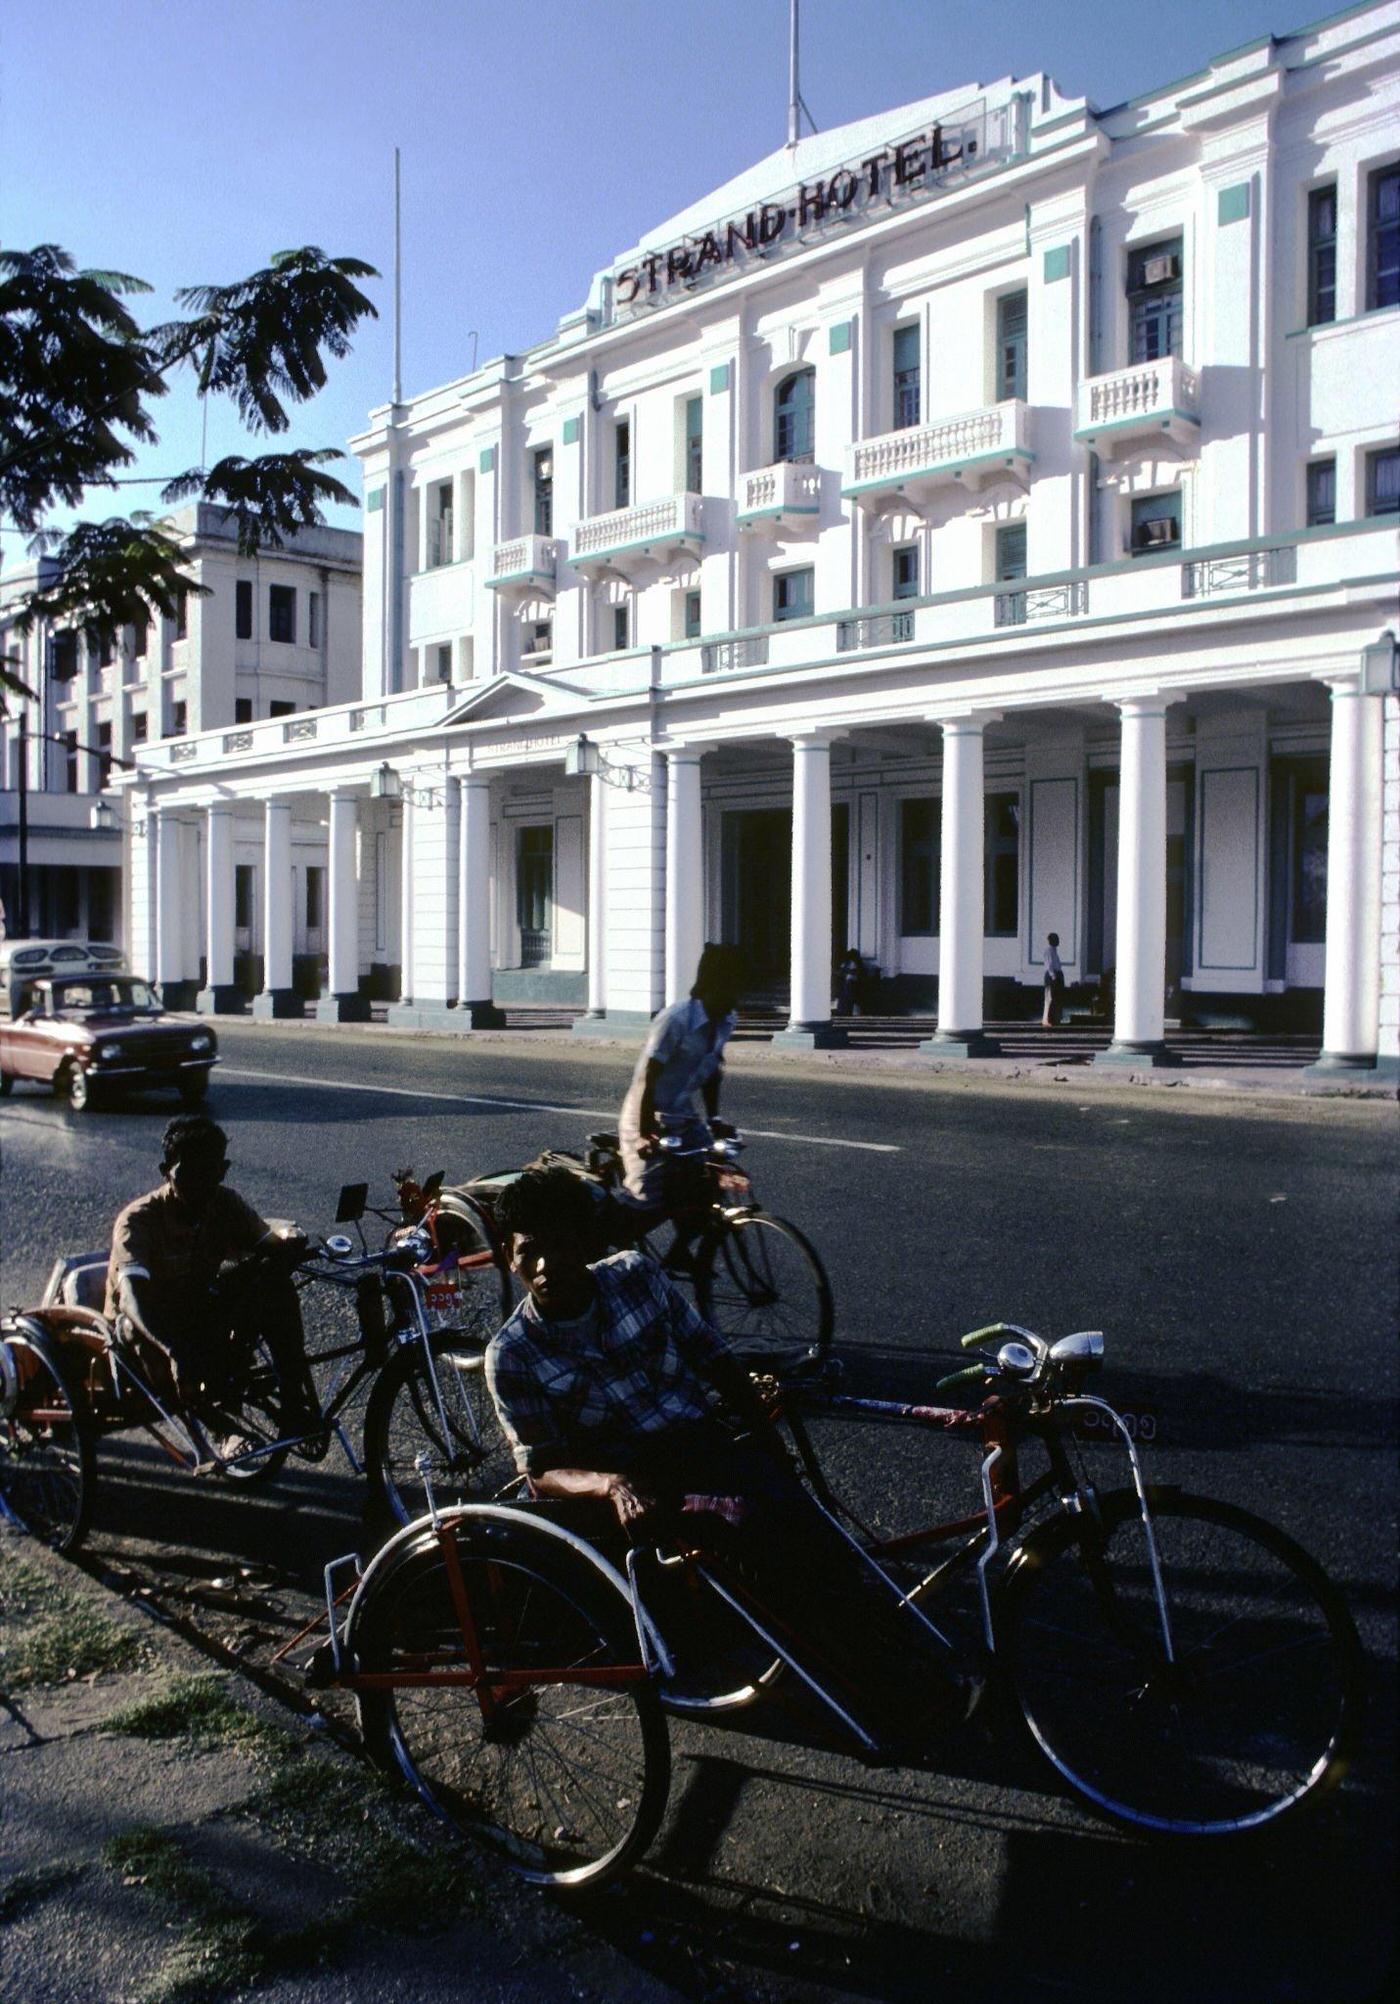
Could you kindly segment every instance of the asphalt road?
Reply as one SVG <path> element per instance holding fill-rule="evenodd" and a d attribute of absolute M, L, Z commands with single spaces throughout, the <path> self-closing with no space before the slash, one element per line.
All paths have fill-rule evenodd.
<path fill-rule="evenodd" d="M 918 1079 L 774 1063 L 743 1049 L 732 1063 L 726 1109 L 751 1138 L 748 1162 L 767 1207 L 799 1221 L 822 1248 L 836 1291 L 838 1342 L 857 1388 L 925 1396 L 940 1367 L 929 1356 L 966 1328 L 1004 1316 L 1054 1335 L 1085 1326 L 1107 1332 L 1106 1395 L 1155 1405 L 1164 1418 L 1150 1473 L 1254 1507 L 1302 1538 L 1346 1589 L 1370 1653 L 1374 1690 L 1366 1747 L 1346 1787 L 1294 1833 L 1240 1847 L 1170 1853 L 1096 1823 L 1059 1795 L 1010 1737 L 977 1728 L 936 1772 L 870 1771 L 834 1747 L 791 1699 L 739 1717 L 744 1730 L 678 1726 L 671 1814 L 644 1873 L 591 1904 L 589 1920 L 657 1972 L 698 1995 L 1121 1999 L 1340 2000 L 1375 1995 L 1392 1950 L 1395 1469 L 1395 1108 L 1379 1103 L 1289 1101 L 1198 1092 Z M 444 1041 L 247 1026 L 220 1029 L 225 1059 L 211 1103 L 233 1134 L 234 1182 L 262 1211 L 327 1229 L 340 1183 L 368 1179 L 387 1198 L 392 1168 L 446 1169 L 451 1179 L 518 1162 L 612 1120 L 630 1065 L 621 1048 Z M 102 1564 L 209 1641 L 257 1667 L 312 1605 L 324 1560 L 363 1541 L 359 1487 L 341 1467 L 297 1468 L 256 1496 L 166 1473 L 136 1444 L 104 1443 L 93 1547 Z M 167 1105 L 156 1099 L 80 1116 L 22 1088 L 4 1107 L 0 1180 L 0 1301 L 33 1299 L 54 1254 L 102 1245 L 118 1206 L 153 1183 Z M 830 1424 L 822 1444 L 856 1503 L 886 1526 L 955 1514 L 976 1471 L 965 1449 L 901 1431 Z"/>

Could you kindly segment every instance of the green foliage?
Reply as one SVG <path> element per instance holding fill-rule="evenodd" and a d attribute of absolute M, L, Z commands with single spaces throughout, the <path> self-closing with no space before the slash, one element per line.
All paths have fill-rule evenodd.
<path fill-rule="evenodd" d="M 130 1737 L 149 1740 L 188 1739 L 203 1750 L 241 1746 L 253 1752 L 281 1756 L 289 1746 L 287 1734 L 230 1697 L 224 1680 L 216 1675 L 190 1675 L 173 1678 L 160 1692 L 111 1714 L 106 1729 Z"/>
<path fill-rule="evenodd" d="M 137 512 L 130 518 L 114 517 L 102 523 L 80 522 L 69 533 L 42 532 L 35 543 L 57 557 L 57 579 L 30 595 L 14 624 L 23 632 L 43 618 L 62 626 L 82 627 L 95 639 L 121 626 L 145 621 L 153 610 L 174 618 L 181 596 L 208 591 L 184 575 L 182 547 L 145 512 Z"/>
<path fill-rule="evenodd" d="M 166 394 L 165 378 L 121 295 L 150 290 L 144 283 L 123 273 L 77 269 L 71 256 L 58 246 L 43 243 L 31 251 L 0 252 L 0 510 L 25 532 L 33 532 L 52 505 L 77 506 L 87 486 L 105 483 L 135 456 L 129 440 L 149 442 L 157 437 L 145 401 Z"/>
<path fill-rule="evenodd" d="M 39 1567 L 7 1556 L 0 1577 L 0 1692 L 12 1692 L 32 1686 L 62 1683 L 83 1676 L 137 1667 L 145 1655 L 139 1637 L 130 1629 L 111 1621 L 84 1597 L 72 1592 Z"/>
<path fill-rule="evenodd" d="M 237 525 L 240 553 L 253 556 L 264 543 L 275 547 L 301 527 L 320 523 L 322 502 L 354 503 L 355 497 L 338 479 L 317 470 L 323 463 L 343 457 L 338 451 L 302 449 L 283 454 L 267 454 L 251 460 L 236 456 L 225 457 L 206 473 L 200 468 L 171 481 L 162 492 L 162 499 L 170 504 L 193 495 L 226 506 Z"/>
<path fill-rule="evenodd" d="M 49 1863 L 33 1869 L 13 1873 L 0 1884 L 0 1926 L 12 1922 L 22 1917 L 53 1894 L 70 1884 L 78 1875 L 76 1867 L 58 1863 Z"/>

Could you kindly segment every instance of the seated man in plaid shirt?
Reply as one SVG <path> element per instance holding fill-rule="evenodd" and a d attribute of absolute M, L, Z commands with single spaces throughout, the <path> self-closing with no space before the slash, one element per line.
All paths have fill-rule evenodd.
<path fill-rule="evenodd" d="M 537 1497 L 591 1499 L 609 1504 L 631 1542 L 680 1535 L 683 1543 L 728 1554 L 748 1571 L 764 1604 L 811 1645 L 883 1741 L 927 1733 L 966 1710 L 966 1691 L 950 1655 L 907 1614 L 902 1618 L 839 1530 L 800 1485 L 747 1372 L 659 1266 L 633 1251 L 588 1264 L 595 1200 L 571 1171 L 555 1168 L 529 1171 L 502 1193 L 495 1216 L 528 1297 L 500 1329 L 485 1354 L 486 1380 L 517 1465 Z M 747 1432 L 738 1438 L 723 1410 Z"/>

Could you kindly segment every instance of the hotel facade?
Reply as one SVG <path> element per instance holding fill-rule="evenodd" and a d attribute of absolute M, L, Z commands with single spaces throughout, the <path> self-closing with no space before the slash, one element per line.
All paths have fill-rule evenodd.
<path fill-rule="evenodd" d="M 987 1016 L 1033 1012 L 1050 931 L 1069 978 L 1110 998 L 1114 1061 L 1156 1061 L 1168 1021 L 1218 1010 L 1321 1029 L 1325 1065 L 1393 1071 L 1400 1051 L 1400 737 L 1394 651 L 1400 487 L 1400 9 L 1390 0 L 1222 55 L 1185 80 L 1104 113 L 1040 76 L 954 90 L 783 148 L 624 251 L 545 342 L 376 413 L 354 445 L 364 476 L 363 684 L 354 702 L 150 746 L 123 786 L 133 962 L 164 984 L 230 993 L 237 856 L 250 856 L 266 1015 L 294 1011 L 295 858 L 326 871 L 325 1016 L 361 1016 L 377 988 L 401 1022 L 470 1028 L 527 999 L 574 1007 L 580 1030 L 631 1032 L 688 987 L 706 937 L 742 945 L 755 991 L 785 1008 L 791 1042 L 830 1040 L 833 962 L 858 947 L 890 1007 L 937 1008 L 937 1050 L 975 1056 Z"/>

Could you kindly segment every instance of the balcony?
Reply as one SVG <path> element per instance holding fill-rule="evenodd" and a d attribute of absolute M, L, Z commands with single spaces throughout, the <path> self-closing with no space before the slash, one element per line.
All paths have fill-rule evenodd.
<path fill-rule="evenodd" d="M 526 535 L 495 546 L 486 583 L 488 589 L 506 592 L 514 596 L 553 596 L 556 587 L 558 546 L 555 540 L 538 535 Z"/>
<path fill-rule="evenodd" d="M 1194 451 L 1200 428 L 1198 372 L 1185 366 L 1179 358 L 1168 357 L 1088 379 L 1080 386 L 1078 406 L 1079 423 L 1074 436 L 1102 457 L 1112 457 L 1118 449 L 1165 438 L 1182 451 Z"/>
<path fill-rule="evenodd" d="M 634 579 L 649 572 L 658 575 L 680 558 L 695 559 L 703 544 L 703 500 L 697 493 L 676 493 L 657 501 L 586 518 L 575 524 L 570 536 L 569 563 L 589 576 Z"/>
<path fill-rule="evenodd" d="M 1032 587 L 997 593 L 994 599 L 994 623 L 996 627 L 1018 626 L 1042 620 L 1058 620 L 1084 616 L 1088 609 L 1088 586 L 1081 580 L 1042 587 Z"/>
<path fill-rule="evenodd" d="M 941 488 L 959 483 L 974 491 L 988 482 L 1010 477 L 1025 487 L 1035 455 L 1030 448 L 1029 409 L 1023 400 L 1012 399 L 996 405 L 857 442 L 848 448 L 847 473 L 842 492 L 876 514 L 906 505 L 918 509 Z"/>
<path fill-rule="evenodd" d="M 820 522 L 821 469 L 806 463 L 786 461 L 741 474 L 737 522 L 742 529 L 774 535 L 815 530 Z"/>

